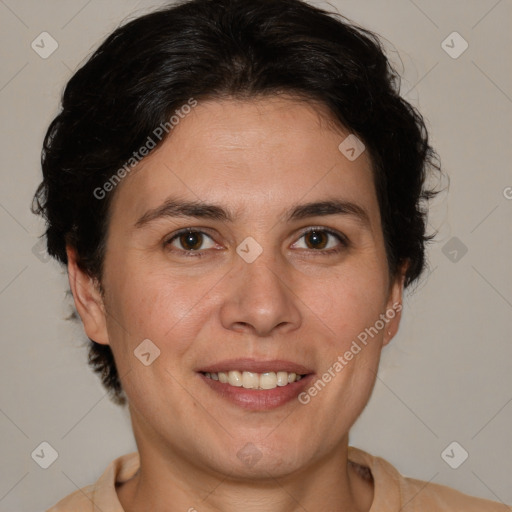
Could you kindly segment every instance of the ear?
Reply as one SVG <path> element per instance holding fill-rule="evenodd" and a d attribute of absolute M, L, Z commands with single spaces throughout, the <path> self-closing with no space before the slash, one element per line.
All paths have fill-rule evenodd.
<path fill-rule="evenodd" d="M 76 250 L 68 246 L 66 248 L 68 263 L 68 277 L 76 308 L 84 326 L 85 332 L 90 339 L 100 344 L 109 345 L 109 340 L 106 325 L 106 311 L 97 280 L 93 278 L 83 271 L 77 264 Z"/>
<path fill-rule="evenodd" d="M 398 331 L 401 317 L 401 313 L 403 309 L 403 292 L 406 273 L 409 266 L 409 262 L 405 262 L 399 269 L 393 281 L 390 286 L 389 296 L 387 302 L 385 314 L 387 321 L 384 334 L 383 342 L 383 346 L 387 345 L 392 339 Z"/>

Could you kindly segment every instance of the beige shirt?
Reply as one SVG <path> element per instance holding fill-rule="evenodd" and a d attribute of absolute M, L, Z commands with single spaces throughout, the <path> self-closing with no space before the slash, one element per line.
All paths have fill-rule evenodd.
<path fill-rule="evenodd" d="M 348 459 L 369 469 L 374 481 L 374 499 L 369 512 L 512 512 L 512 507 L 492 501 L 472 497 L 448 487 L 402 476 L 392 465 L 382 458 L 373 456 L 357 448 L 348 446 Z M 112 461 L 103 474 L 96 483 L 83 488 L 64 498 L 45 512 L 90 512 L 98 510 L 102 512 L 124 512 L 116 493 L 115 484 L 127 481 L 137 472 L 140 464 L 139 454 L 135 452 L 120 457 Z"/>

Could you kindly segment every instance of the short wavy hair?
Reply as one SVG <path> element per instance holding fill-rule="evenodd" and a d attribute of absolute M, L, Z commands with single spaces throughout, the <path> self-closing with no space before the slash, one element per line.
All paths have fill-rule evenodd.
<path fill-rule="evenodd" d="M 407 288 L 426 268 L 425 244 L 435 236 L 426 234 L 427 203 L 436 193 L 426 188 L 427 176 L 434 170 L 440 171 L 439 157 L 430 145 L 424 120 L 418 110 L 400 96 L 400 76 L 389 62 L 378 35 L 354 24 L 337 12 L 329 12 L 299 0 L 189 0 L 172 4 L 128 22 L 114 31 L 71 78 L 65 87 L 60 112 L 51 123 L 45 136 L 41 159 L 43 179 L 34 196 L 32 211 L 45 217 L 48 254 L 67 265 L 66 245 L 76 249 L 78 265 L 101 284 L 109 210 L 114 192 L 99 201 L 93 191 L 104 184 L 147 140 L 156 127 L 167 122 L 172 114 L 190 99 L 249 99 L 262 96 L 286 94 L 325 105 L 333 120 L 362 140 L 370 154 L 381 217 L 390 276 L 394 276 L 402 264 L 409 262 L 404 284 Z M 110 347 L 90 340 L 89 362 L 116 404 L 125 404 L 126 400 Z"/>

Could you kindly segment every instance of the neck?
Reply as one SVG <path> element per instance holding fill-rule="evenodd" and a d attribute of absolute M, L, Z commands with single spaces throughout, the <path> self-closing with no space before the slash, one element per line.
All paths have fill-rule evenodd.
<path fill-rule="evenodd" d="M 138 443 L 141 465 L 139 472 L 130 480 L 117 488 L 118 496 L 125 512 L 148 510 L 155 512 L 219 512 L 238 512 L 242 510 L 249 512 L 259 512 L 263 509 L 269 512 L 291 512 L 307 510 L 329 510 L 357 512 L 369 511 L 373 500 L 373 483 L 365 478 L 364 470 L 348 461 L 348 434 L 341 444 L 323 458 L 310 465 L 285 474 L 274 474 L 270 471 L 264 471 L 265 477 L 260 471 L 257 478 L 240 477 L 235 474 L 223 473 L 210 467 L 192 464 L 189 457 L 182 457 L 179 453 L 167 451 L 160 446 Z"/>

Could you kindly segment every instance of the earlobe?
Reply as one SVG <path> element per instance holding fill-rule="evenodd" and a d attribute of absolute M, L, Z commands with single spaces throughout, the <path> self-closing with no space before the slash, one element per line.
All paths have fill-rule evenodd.
<path fill-rule="evenodd" d="M 383 340 L 383 346 L 388 345 L 396 334 L 398 330 L 400 322 L 401 314 L 403 307 L 401 302 L 394 302 L 392 307 L 387 309 L 386 316 L 390 319 Z"/>
<path fill-rule="evenodd" d="M 403 293 L 404 285 L 408 263 L 405 263 L 400 269 L 391 287 L 385 315 L 388 321 L 383 339 L 383 347 L 391 341 L 398 331 L 403 307 Z"/>
<path fill-rule="evenodd" d="M 77 263 L 76 250 L 68 245 L 66 249 L 68 261 L 68 277 L 71 290 L 73 295 L 75 306 L 84 326 L 85 331 L 88 337 L 97 343 L 108 345 L 109 343 L 108 334 L 106 326 L 106 313 L 102 295 L 101 295 L 97 281 L 81 269 Z"/>

